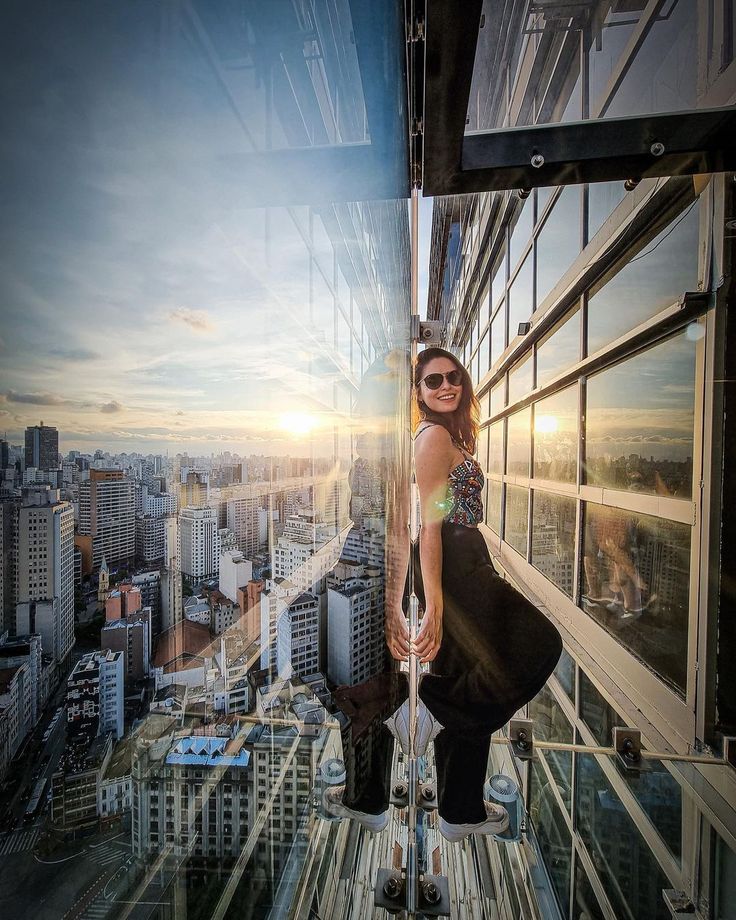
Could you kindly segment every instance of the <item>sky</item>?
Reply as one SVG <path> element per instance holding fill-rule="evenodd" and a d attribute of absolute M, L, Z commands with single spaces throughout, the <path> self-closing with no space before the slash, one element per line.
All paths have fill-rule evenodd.
<path fill-rule="evenodd" d="M 0 100 L 9 128 L 0 133 L 0 428 L 12 443 L 21 443 L 25 426 L 41 422 L 59 428 L 61 450 L 216 453 L 226 451 L 296 454 L 307 433 L 317 440 L 334 422 L 335 389 L 342 377 L 329 359 L 333 305 L 320 271 L 331 275 L 333 262 L 324 248 L 310 274 L 303 238 L 310 218 L 304 206 L 264 209 L 253 202 L 278 175 L 243 176 L 241 162 L 268 133 L 272 146 L 289 146 L 288 127 L 269 120 L 259 68 L 226 66 L 238 43 L 222 21 L 205 24 L 195 14 L 164 24 L 157 5 L 132 1 L 125 4 L 39 4 L 38 17 L 25 16 L 21 4 L 10 3 L 1 45 L 4 63 Z M 432 207 L 422 206 L 425 266 Z M 407 310 L 398 291 L 389 292 L 389 311 Z M 426 303 L 426 269 L 420 281 Z"/>

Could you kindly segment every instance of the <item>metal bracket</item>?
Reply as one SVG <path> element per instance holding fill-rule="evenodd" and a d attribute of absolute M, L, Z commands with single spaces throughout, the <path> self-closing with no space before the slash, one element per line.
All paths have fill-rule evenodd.
<path fill-rule="evenodd" d="M 405 875 L 400 870 L 379 868 L 374 893 L 374 907 L 385 909 L 388 913 L 397 914 L 407 909 L 407 895 Z"/>
<path fill-rule="evenodd" d="M 725 761 L 735 768 L 736 768 L 736 736 L 723 736 L 723 757 Z"/>
<path fill-rule="evenodd" d="M 514 756 L 523 760 L 531 760 L 533 757 L 533 720 L 529 719 L 511 719 L 509 723 L 509 740 Z"/>
<path fill-rule="evenodd" d="M 408 786 L 406 782 L 399 780 L 392 786 L 390 798 L 390 804 L 398 808 L 408 808 Z"/>
<path fill-rule="evenodd" d="M 417 807 L 427 812 L 436 810 L 437 806 L 437 798 L 436 789 L 434 783 L 419 781 L 417 783 L 417 792 L 416 799 Z"/>
<path fill-rule="evenodd" d="M 663 889 L 662 893 L 664 901 L 674 920 L 691 920 L 695 915 L 695 909 L 694 905 L 690 899 L 684 892 L 673 889 Z"/>
<path fill-rule="evenodd" d="M 407 881 L 404 873 L 395 869 L 379 868 L 374 892 L 374 906 L 393 914 L 397 914 L 407 910 Z M 443 876 L 420 875 L 417 885 L 417 907 L 423 916 L 450 916 L 450 901 L 448 880 Z"/>
<path fill-rule="evenodd" d="M 427 321 L 419 323 L 419 328 L 418 341 L 423 344 L 430 345 L 439 345 L 444 332 L 444 325 L 439 321 Z"/>
<path fill-rule="evenodd" d="M 614 727 L 612 731 L 613 737 L 613 746 L 618 757 L 618 761 L 628 770 L 640 772 L 642 768 L 641 747 L 641 733 L 639 729 L 624 727 Z"/>

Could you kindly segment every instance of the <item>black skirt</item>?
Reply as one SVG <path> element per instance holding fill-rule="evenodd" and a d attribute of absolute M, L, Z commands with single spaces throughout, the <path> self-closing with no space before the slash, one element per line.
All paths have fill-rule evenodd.
<path fill-rule="evenodd" d="M 562 648 L 561 638 L 553 623 L 515 588 L 495 572 L 483 535 L 475 528 L 444 522 L 442 529 L 443 636 L 440 651 L 432 663 L 430 673 L 422 677 L 418 693 L 438 721 L 455 732 L 486 736 L 501 727 L 542 688 L 558 662 Z M 424 597 L 418 549 L 415 545 L 415 592 L 423 605 Z"/>

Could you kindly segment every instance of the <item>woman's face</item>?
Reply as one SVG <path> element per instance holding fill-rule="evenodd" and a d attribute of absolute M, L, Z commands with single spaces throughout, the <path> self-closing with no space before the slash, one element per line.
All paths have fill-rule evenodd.
<path fill-rule="evenodd" d="M 439 413 L 450 413 L 456 410 L 460 404 L 463 388 L 461 383 L 453 386 L 444 375 L 439 389 L 430 389 L 424 381 L 429 374 L 440 374 L 445 375 L 457 369 L 457 365 L 450 359 L 445 357 L 437 357 L 430 360 L 425 366 L 422 372 L 422 378 L 419 384 L 419 397 L 432 412 Z"/>

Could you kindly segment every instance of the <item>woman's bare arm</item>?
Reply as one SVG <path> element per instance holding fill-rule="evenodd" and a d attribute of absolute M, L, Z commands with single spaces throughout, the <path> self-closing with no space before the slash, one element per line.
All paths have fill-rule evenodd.
<path fill-rule="evenodd" d="M 442 549 L 441 532 L 442 522 L 446 511 L 447 479 L 456 451 L 446 430 L 439 425 L 425 431 L 415 445 L 415 467 L 421 507 L 420 560 L 425 596 L 425 609 L 421 627 L 414 644 L 414 650 L 422 662 L 433 660 L 439 651 L 442 637 L 443 598 L 442 591 Z"/>

